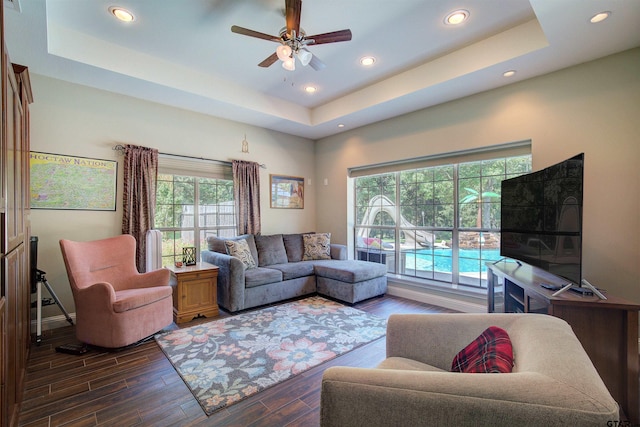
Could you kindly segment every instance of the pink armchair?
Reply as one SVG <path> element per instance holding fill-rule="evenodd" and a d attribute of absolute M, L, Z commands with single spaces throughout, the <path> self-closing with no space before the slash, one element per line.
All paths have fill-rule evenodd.
<path fill-rule="evenodd" d="M 162 269 L 140 274 L 135 265 L 135 239 L 130 235 L 121 235 L 111 238 L 87 242 L 77 242 L 61 239 L 60 245 L 74 299 L 76 311 L 76 336 L 79 341 L 92 345 L 108 348 L 115 348 L 127 346 L 151 335 L 172 323 L 173 308 L 172 301 L 172 289 L 169 285 L 170 270 Z"/>

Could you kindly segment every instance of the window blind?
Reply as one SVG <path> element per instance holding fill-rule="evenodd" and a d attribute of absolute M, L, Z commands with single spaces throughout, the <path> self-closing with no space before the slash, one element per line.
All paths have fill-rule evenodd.
<path fill-rule="evenodd" d="M 474 149 L 455 152 L 451 152 L 414 158 L 361 166 L 354 167 L 348 169 L 348 176 L 353 178 L 421 168 L 431 167 L 449 164 L 487 160 L 503 157 L 511 157 L 531 154 L 531 140 L 521 141 L 496 145 Z"/>
<path fill-rule="evenodd" d="M 159 154 L 158 165 L 159 173 L 188 176 L 195 176 L 205 178 L 232 180 L 232 164 L 228 162 L 214 160 L 194 158 L 167 154 Z"/>

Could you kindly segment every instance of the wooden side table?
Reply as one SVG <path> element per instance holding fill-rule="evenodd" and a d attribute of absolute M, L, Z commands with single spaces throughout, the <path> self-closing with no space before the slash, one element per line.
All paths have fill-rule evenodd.
<path fill-rule="evenodd" d="M 197 317 L 208 317 L 217 316 L 219 313 L 217 302 L 217 279 L 219 267 L 205 262 L 200 262 L 195 265 L 189 266 L 177 267 L 173 266 L 167 267 L 172 273 L 170 284 L 174 287 L 173 292 L 173 317 L 176 324 L 187 322 Z"/>

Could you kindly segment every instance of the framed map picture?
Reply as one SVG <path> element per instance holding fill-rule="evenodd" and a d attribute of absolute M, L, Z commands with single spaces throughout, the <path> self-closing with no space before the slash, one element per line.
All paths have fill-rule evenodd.
<path fill-rule="evenodd" d="M 299 209 L 304 209 L 304 178 L 300 177 L 285 176 L 279 175 L 270 175 L 271 201 L 270 208 Z"/>
<path fill-rule="evenodd" d="M 32 209 L 92 210 L 109 211 L 116 211 L 117 169 L 117 161 L 78 157 L 31 151 L 30 156 L 30 205 Z"/>

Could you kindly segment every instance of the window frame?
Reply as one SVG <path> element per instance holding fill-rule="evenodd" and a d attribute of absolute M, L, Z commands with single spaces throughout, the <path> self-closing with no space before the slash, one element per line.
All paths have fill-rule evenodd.
<path fill-rule="evenodd" d="M 485 226 L 483 210 L 499 207 L 500 200 L 486 201 L 494 192 L 485 190 L 483 186 L 499 177 L 498 182 L 493 182 L 492 190 L 499 186 L 502 180 L 531 171 L 531 152 L 526 153 L 494 153 L 494 156 L 477 160 L 471 160 L 453 157 L 448 164 L 439 160 L 437 164 L 414 168 L 406 167 L 407 162 L 399 163 L 394 171 L 392 164 L 386 164 L 382 173 L 358 173 L 353 180 L 353 195 L 352 206 L 354 210 L 353 233 L 353 244 L 354 258 L 386 263 L 390 274 L 397 278 L 421 285 L 434 285 L 458 290 L 463 289 L 473 292 L 487 289 L 486 274 L 481 271 L 485 263 L 494 259 L 498 254 L 486 252 L 483 246 L 491 234 L 491 239 L 497 235 L 499 249 L 500 218 L 489 218 L 489 226 Z M 426 175 L 434 176 L 432 171 L 441 166 L 452 167 L 453 193 L 449 203 L 453 206 L 453 220 L 451 226 L 440 226 L 435 218 L 428 226 L 423 218 L 422 226 L 414 224 L 418 219 L 416 212 L 412 217 L 405 209 L 408 205 L 403 203 L 403 186 L 410 187 L 412 183 L 404 180 L 402 175 L 427 171 Z M 359 178 L 393 175 L 395 184 L 393 205 L 396 219 L 407 214 L 413 218 L 412 227 L 402 227 L 402 221 L 393 221 L 391 225 L 380 222 L 367 224 L 364 217 L 369 212 L 362 213 L 363 206 L 358 205 L 359 191 L 367 191 L 365 198 L 370 201 L 374 198 L 369 188 L 359 187 Z M 401 248 L 403 230 L 410 230 L 414 233 L 432 234 L 433 238 L 431 245 L 431 270 L 418 270 L 418 252 L 422 261 L 422 254 L 415 243 L 413 249 Z M 443 273 L 437 270 L 437 256 L 434 249 L 437 243 L 435 236 L 443 233 L 450 233 L 451 237 L 447 244 L 451 249 L 450 261 L 451 267 L 449 272 Z M 461 209 L 470 202 L 481 203 L 478 207 L 479 224 L 462 223 Z M 475 235 L 478 239 L 477 258 L 463 256 L 461 249 L 461 238 Z M 485 174 L 484 164 L 490 164 L 501 160 L 505 168 L 501 174 Z M 473 277 L 473 271 L 468 274 L 460 274 L 460 261 L 473 264 L 477 260 L 478 266 L 477 277 Z M 513 174 L 508 169 L 508 160 L 522 158 L 525 169 Z M 460 176 L 460 167 L 465 168 L 469 165 L 479 166 L 479 175 L 468 175 Z M 480 184 L 475 198 L 472 190 L 464 194 L 464 183 L 476 181 Z M 384 234 L 392 235 L 393 243 L 391 249 L 386 250 L 380 247 L 388 243 L 379 238 Z M 434 200 L 438 199 L 438 195 L 432 193 L 432 207 L 437 205 Z M 429 205 L 416 200 L 415 208 Z M 370 234 L 372 230 L 377 232 L 373 241 Z M 421 182 L 428 185 L 436 180 Z M 380 171 L 380 168 L 372 168 L 371 171 Z M 407 270 L 412 270 L 414 274 L 407 274 Z M 379 195 L 385 196 L 381 189 Z"/>
<path fill-rule="evenodd" d="M 210 235 L 231 237 L 237 235 L 237 220 L 233 187 L 233 180 L 226 177 L 217 177 L 193 175 L 171 170 L 166 172 L 159 168 L 156 190 L 156 214 L 154 218 L 154 228 L 162 232 L 163 240 L 162 266 L 166 266 L 182 260 L 181 248 L 187 246 L 194 246 L 196 250 L 196 259 L 199 260 L 201 251 L 206 248 L 206 238 Z M 173 212 L 177 212 L 176 208 L 180 206 L 188 206 L 192 208 L 192 226 L 176 226 L 178 219 L 172 218 L 174 226 L 159 226 L 156 221 L 158 213 L 158 195 L 163 181 L 172 183 L 172 191 L 175 191 L 176 177 L 189 178 L 193 183 L 193 197 L 192 204 L 175 203 L 175 193 L 171 199 L 173 203 L 167 204 Z M 216 200 L 212 203 L 201 204 L 201 187 L 205 184 L 204 180 L 213 180 L 213 185 L 227 186 L 226 191 L 232 199 L 221 202 Z M 204 206 L 216 206 L 216 215 L 220 214 L 220 210 L 230 210 L 231 212 L 222 214 L 233 220 L 230 224 L 203 225 L 201 216 L 208 213 L 202 211 Z M 194 243 L 180 244 L 177 233 L 190 233 Z M 173 241 L 171 251 L 167 250 L 169 240 Z M 169 176 L 173 177 L 171 181 L 160 178 Z M 217 188 L 214 193 L 218 194 Z"/>

